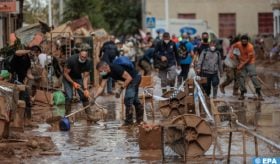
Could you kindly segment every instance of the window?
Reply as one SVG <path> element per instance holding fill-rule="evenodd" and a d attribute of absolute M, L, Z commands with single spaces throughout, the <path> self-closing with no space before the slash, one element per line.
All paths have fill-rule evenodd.
<path fill-rule="evenodd" d="M 273 13 L 258 13 L 258 28 L 259 34 L 266 33 L 266 34 L 269 33 L 273 33 Z"/>
<path fill-rule="evenodd" d="M 235 36 L 236 34 L 236 14 L 234 13 L 220 13 L 219 16 L 219 37 L 224 37 Z"/>
<path fill-rule="evenodd" d="M 196 19 L 196 14 L 194 13 L 179 13 L 178 16 L 179 19 Z"/>

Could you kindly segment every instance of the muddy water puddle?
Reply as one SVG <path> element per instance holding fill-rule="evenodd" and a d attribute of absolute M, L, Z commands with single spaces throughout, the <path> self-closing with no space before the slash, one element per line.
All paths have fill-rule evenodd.
<path fill-rule="evenodd" d="M 95 124 L 87 124 L 84 120 L 78 121 L 71 127 L 71 131 L 67 132 L 47 132 L 48 125 L 44 124 L 33 133 L 45 136 L 51 136 L 59 151 L 62 153 L 61 156 L 43 156 L 39 158 L 34 158 L 24 161 L 27 163 L 75 163 L 159 163 L 183 163 L 183 158 L 178 156 L 168 147 L 164 147 L 165 160 L 162 160 L 162 153 L 160 150 L 144 151 L 139 150 L 138 139 L 138 128 L 126 129 L 120 129 L 123 117 L 122 113 L 120 100 L 113 100 L 112 96 L 97 100 L 108 109 L 106 121 Z M 240 122 L 250 127 L 256 127 L 257 132 L 279 144 L 280 142 L 280 122 L 280 112 L 279 97 L 265 97 L 265 102 L 255 102 L 249 99 L 244 102 L 236 101 L 238 99 L 231 96 L 227 95 L 222 98 L 237 102 L 230 102 Z M 215 163 L 226 163 L 226 159 L 229 137 L 229 133 L 220 133 L 217 138 L 216 159 Z M 235 132 L 233 135 L 231 154 L 232 153 L 231 163 L 241 163 L 243 151 L 243 137 L 241 132 Z M 260 156 L 280 156 L 280 152 L 262 141 L 258 140 L 258 150 Z M 247 133 L 244 137 L 246 141 L 246 152 L 247 156 L 246 161 L 250 163 L 255 154 L 255 147 L 254 138 Z M 279 77 L 277 73 L 275 76 L 268 76 L 262 77 L 269 87 L 275 90 L 279 89 Z M 212 159 L 214 144 L 212 144 L 209 150 L 205 154 L 207 155 L 201 159 L 193 159 L 188 163 L 212 163 Z M 150 106 L 146 106 L 146 115 L 145 119 L 151 122 L 152 117 Z M 157 109 L 155 114 L 156 120 L 163 120 L 160 113 Z M 252 92 L 247 95 L 253 96 Z M 227 126 L 227 122 L 222 123 Z"/>

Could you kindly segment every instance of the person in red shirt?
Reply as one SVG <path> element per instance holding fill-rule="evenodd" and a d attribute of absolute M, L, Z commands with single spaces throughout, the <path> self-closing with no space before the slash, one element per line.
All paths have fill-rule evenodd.
<path fill-rule="evenodd" d="M 233 59 L 234 55 L 238 56 L 239 62 L 238 67 L 237 65 L 237 70 L 240 71 L 239 82 L 241 94 L 239 98 L 239 100 L 244 100 L 245 98 L 244 94 L 247 92 L 245 84 L 245 80 L 247 75 L 249 75 L 254 86 L 259 100 L 261 100 L 263 99 L 261 93 L 261 86 L 259 81 L 257 78 L 256 68 L 255 63 L 255 56 L 254 46 L 250 43 L 249 42 L 249 37 L 246 35 L 242 35 L 241 37 L 241 41 L 238 42 L 233 45 L 233 49 L 235 50 L 231 56 Z"/>

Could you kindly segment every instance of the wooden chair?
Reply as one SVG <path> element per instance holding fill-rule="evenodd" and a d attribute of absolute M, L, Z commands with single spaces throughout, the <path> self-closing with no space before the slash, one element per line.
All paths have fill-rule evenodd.
<path fill-rule="evenodd" d="M 150 101 L 151 105 L 152 115 L 153 122 L 155 119 L 154 109 L 153 92 L 152 93 L 148 93 L 147 90 L 149 89 L 153 90 L 154 89 L 154 85 L 152 76 L 142 76 L 141 83 L 140 82 L 139 88 L 142 88 L 143 89 L 142 94 L 141 92 L 139 96 L 142 97 L 143 101 L 144 112 L 145 110 L 146 112 L 146 102 L 149 101 Z"/>

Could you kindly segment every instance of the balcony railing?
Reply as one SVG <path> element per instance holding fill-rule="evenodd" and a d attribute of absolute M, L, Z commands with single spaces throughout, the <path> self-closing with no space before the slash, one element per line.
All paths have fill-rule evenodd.
<path fill-rule="evenodd" d="M 271 5 L 273 9 L 280 9 L 280 0 L 271 0 Z"/>

